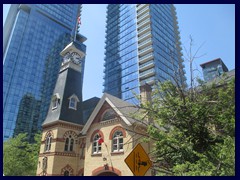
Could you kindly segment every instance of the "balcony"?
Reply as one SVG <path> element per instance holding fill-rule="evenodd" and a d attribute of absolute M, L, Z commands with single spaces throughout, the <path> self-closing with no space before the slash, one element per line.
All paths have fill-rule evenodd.
<path fill-rule="evenodd" d="M 153 50 L 152 46 L 150 46 L 152 45 L 148 46 L 143 49 L 138 51 L 140 57 L 141 56 L 142 56 L 149 53 L 150 52 L 154 51 Z"/>
<path fill-rule="evenodd" d="M 145 79 L 149 77 L 154 75 L 155 74 L 155 70 L 154 69 L 150 69 L 146 71 L 143 71 L 142 74 L 141 72 L 139 76 L 140 78 L 141 79 Z"/>
<path fill-rule="evenodd" d="M 149 61 L 145 63 L 140 65 L 139 68 L 140 73 L 141 72 L 151 68 L 154 67 L 154 61 L 152 60 L 150 61 Z"/>
<path fill-rule="evenodd" d="M 151 27 L 150 24 L 146 26 L 145 27 L 138 30 L 138 34 L 139 36 L 144 35 L 142 34 L 149 32 L 147 31 L 151 31 Z"/>
<path fill-rule="evenodd" d="M 144 85 L 146 83 L 150 85 L 153 85 L 155 82 L 155 77 L 151 77 L 146 79 L 145 79 L 141 81 L 140 82 L 141 85 Z"/>
<path fill-rule="evenodd" d="M 147 18 L 147 19 L 140 23 L 139 23 L 137 27 L 138 27 L 139 30 L 141 27 L 144 27 L 148 25 L 149 23 L 150 25 L 150 18 Z"/>
<path fill-rule="evenodd" d="M 138 11 L 137 14 L 138 17 L 147 12 L 149 12 L 149 5 L 147 6 L 143 9 Z"/>
<path fill-rule="evenodd" d="M 145 7 L 150 5 L 148 4 L 138 4 L 137 7 L 138 12 L 139 11 Z"/>
<path fill-rule="evenodd" d="M 141 49 L 146 48 L 144 47 L 148 46 L 152 44 L 152 41 L 150 37 L 149 39 L 148 39 L 144 41 L 139 44 L 138 43 L 138 48 Z"/>
<path fill-rule="evenodd" d="M 141 64 L 153 59 L 154 58 L 153 53 L 149 53 L 149 54 L 143 56 L 139 58 L 139 63 Z"/>
<path fill-rule="evenodd" d="M 139 43 L 142 42 L 147 39 L 151 37 L 152 37 L 151 31 L 150 31 L 146 33 L 145 34 L 138 37 L 138 41 Z"/>
<path fill-rule="evenodd" d="M 151 18 L 150 17 L 150 13 L 149 12 L 145 14 L 144 13 L 142 17 L 141 15 L 138 19 L 137 17 L 137 22 L 140 23 L 144 20 L 147 19 Z"/>

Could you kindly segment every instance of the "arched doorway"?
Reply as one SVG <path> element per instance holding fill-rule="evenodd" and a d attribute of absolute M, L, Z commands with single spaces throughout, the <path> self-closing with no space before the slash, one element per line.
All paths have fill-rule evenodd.
<path fill-rule="evenodd" d="M 92 176 L 121 176 L 121 171 L 116 168 L 115 168 L 111 166 L 102 166 L 100 167 L 99 167 L 92 171 Z"/>
<path fill-rule="evenodd" d="M 97 175 L 98 176 L 119 176 L 115 173 L 110 171 L 105 171 L 107 172 L 102 172 Z"/>

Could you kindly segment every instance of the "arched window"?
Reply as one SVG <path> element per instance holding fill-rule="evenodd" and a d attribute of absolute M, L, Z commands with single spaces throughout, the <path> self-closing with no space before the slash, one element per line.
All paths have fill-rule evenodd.
<path fill-rule="evenodd" d="M 65 140 L 65 146 L 64 151 L 73 151 L 74 139 L 70 134 Z"/>
<path fill-rule="evenodd" d="M 94 136 L 92 146 L 92 154 L 96 154 L 101 153 L 101 143 L 99 143 L 99 141 L 101 137 L 98 133 Z"/>
<path fill-rule="evenodd" d="M 69 176 L 70 175 L 69 171 L 65 170 L 67 171 L 64 171 L 64 176 Z"/>
<path fill-rule="evenodd" d="M 123 151 L 123 132 L 118 130 L 115 132 L 114 131 L 112 142 L 112 152 L 119 152 Z"/>
<path fill-rule="evenodd" d="M 109 119 L 114 119 L 116 117 L 116 113 L 113 109 L 109 109 L 105 111 L 102 117 L 102 121 L 111 120 Z"/>
<path fill-rule="evenodd" d="M 68 164 L 63 168 L 61 170 L 61 175 L 66 176 L 73 176 L 74 172 L 73 168 Z"/>
<path fill-rule="evenodd" d="M 47 151 L 50 151 L 51 149 L 51 145 L 52 137 L 50 133 L 46 138 L 45 143 L 45 149 L 43 150 Z"/>

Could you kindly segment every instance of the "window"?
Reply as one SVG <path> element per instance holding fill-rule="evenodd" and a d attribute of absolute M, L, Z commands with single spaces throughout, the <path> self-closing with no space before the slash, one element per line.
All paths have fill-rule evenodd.
<path fill-rule="evenodd" d="M 116 131 L 113 136 L 112 143 L 112 152 L 116 152 L 123 151 L 123 135 L 122 131 Z"/>
<path fill-rule="evenodd" d="M 74 140 L 70 134 L 66 139 L 65 142 L 65 146 L 64 151 L 73 151 Z"/>
<path fill-rule="evenodd" d="M 61 170 L 61 175 L 66 176 L 72 176 L 73 174 L 73 168 L 69 165 L 68 164 L 63 168 Z"/>
<path fill-rule="evenodd" d="M 116 117 L 116 114 L 114 110 L 112 109 L 110 109 L 106 111 L 105 112 L 102 117 L 102 121 L 113 119 Z"/>
<path fill-rule="evenodd" d="M 65 170 L 67 171 L 64 171 L 64 176 L 69 176 L 69 171 Z"/>
<path fill-rule="evenodd" d="M 58 99 L 54 99 L 52 102 L 52 109 L 56 109 L 58 104 Z"/>
<path fill-rule="evenodd" d="M 51 149 L 51 144 L 52 136 L 49 134 L 46 139 L 45 144 L 45 151 L 50 151 Z"/>
<path fill-rule="evenodd" d="M 58 105 L 60 101 L 60 97 L 58 93 L 57 93 L 53 95 L 52 98 L 52 110 L 57 109 Z"/>
<path fill-rule="evenodd" d="M 99 140 L 101 136 L 98 134 L 97 133 L 94 137 L 92 147 L 92 153 L 95 154 L 101 153 L 101 143 L 99 143 Z"/>
<path fill-rule="evenodd" d="M 74 109 L 76 109 L 76 99 L 75 98 L 71 98 L 69 102 L 69 108 Z"/>
<path fill-rule="evenodd" d="M 77 110 L 77 104 L 79 101 L 78 97 L 74 94 L 68 98 L 69 100 L 69 109 L 72 109 Z"/>

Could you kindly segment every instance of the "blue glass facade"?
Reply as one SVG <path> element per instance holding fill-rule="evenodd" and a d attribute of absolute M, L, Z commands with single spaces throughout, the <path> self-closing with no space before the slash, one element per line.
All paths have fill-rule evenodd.
<path fill-rule="evenodd" d="M 135 5 L 118 5 L 110 4 L 107 8 L 107 23 L 106 36 L 105 67 L 104 74 L 105 72 L 104 81 L 104 92 L 107 92 L 117 97 L 127 100 L 131 101 L 132 99 L 136 104 L 136 100 L 133 97 L 132 91 L 139 93 L 138 63 L 137 52 L 137 40 L 136 17 L 136 10 Z"/>
<path fill-rule="evenodd" d="M 50 100 L 56 81 L 62 59 L 59 53 L 71 40 L 71 38 L 75 32 L 76 21 L 82 5 L 72 4 L 15 4 L 11 6 L 4 28 L 4 48 L 3 71 L 3 139 L 5 140 L 21 132 L 28 132 L 30 138 L 32 138 L 33 134 L 39 129 L 47 113 Z"/>
<path fill-rule="evenodd" d="M 139 94 L 139 85 L 146 83 L 153 85 L 158 81 L 173 80 L 175 77 L 179 83 L 186 86 L 186 80 L 183 63 L 176 14 L 174 6 L 169 4 L 139 4 L 135 5 L 125 4 L 110 4 L 107 8 L 107 15 L 105 56 L 104 85 L 104 91 L 135 104 L 140 103 L 135 99 L 135 94 Z"/>

